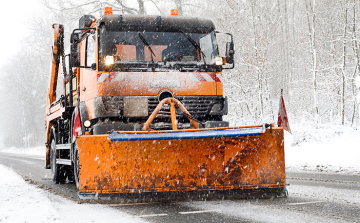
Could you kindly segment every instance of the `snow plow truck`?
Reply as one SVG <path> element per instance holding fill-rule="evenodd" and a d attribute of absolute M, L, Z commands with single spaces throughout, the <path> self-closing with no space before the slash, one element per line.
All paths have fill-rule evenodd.
<path fill-rule="evenodd" d="M 83 15 L 79 21 L 79 27 L 73 30 L 70 37 L 69 54 L 64 51 L 64 27 L 60 24 L 54 24 L 54 41 L 46 110 L 46 168 L 52 170 L 52 178 L 55 183 L 75 182 L 80 198 L 129 199 L 165 199 L 186 197 L 246 197 L 255 195 L 286 196 L 286 183 L 284 153 L 284 130 L 271 124 L 230 127 L 228 122 L 223 120 L 228 111 L 228 100 L 223 95 L 223 70 L 234 68 L 234 50 L 233 35 L 217 32 L 212 21 L 203 18 L 175 16 L 149 16 L 113 14 L 111 8 L 106 7 L 104 15 L 98 18 L 91 15 Z M 216 38 L 222 34 L 229 42 L 224 43 L 224 57 L 220 56 Z"/>

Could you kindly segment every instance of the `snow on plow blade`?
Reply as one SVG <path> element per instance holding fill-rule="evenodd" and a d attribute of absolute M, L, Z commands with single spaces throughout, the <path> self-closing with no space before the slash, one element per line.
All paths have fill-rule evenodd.
<path fill-rule="evenodd" d="M 105 197 L 114 199 L 121 198 L 161 198 L 216 195 L 214 196 L 236 196 L 240 197 L 257 193 L 275 195 L 282 195 L 285 191 L 286 178 L 285 173 L 283 128 L 266 128 L 262 126 L 255 127 L 244 127 L 198 130 L 168 131 L 136 132 L 114 132 L 109 135 L 89 135 L 77 137 L 80 167 L 79 194 L 80 198 Z"/>

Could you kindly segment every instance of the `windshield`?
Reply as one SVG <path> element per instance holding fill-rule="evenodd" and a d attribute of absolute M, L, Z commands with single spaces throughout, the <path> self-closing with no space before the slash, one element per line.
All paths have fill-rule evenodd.
<path fill-rule="evenodd" d="M 99 59 L 100 69 L 106 70 L 105 60 L 106 56 L 114 56 L 115 65 L 111 68 L 115 70 L 120 70 L 132 68 L 149 68 L 159 70 L 165 70 L 187 68 L 191 67 L 195 69 L 214 66 L 215 62 L 215 57 L 219 55 L 216 42 L 214 32 L 203 34 L 204 33 L 162 32 L 141 32 L 107 31 L 104 29 L 100 29 L 99 42 Z"/>

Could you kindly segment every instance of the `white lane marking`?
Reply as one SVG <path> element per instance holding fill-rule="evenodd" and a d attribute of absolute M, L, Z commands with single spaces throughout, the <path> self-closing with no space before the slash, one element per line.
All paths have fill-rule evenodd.
<path fill-rule="evenodd" d="M 166 216 L 169 214 L 153 214 L 149 215 L 141 215 L 137 217 L 155 217 L 162 216 Z"/>
<path fill-rule="evenodd" d="M 184 212 L 178 212 L 181 214 L 193 214 L 200 213 L 215 212 L 220 212 L 220 209 L 215 209 L 217 210 L 208 210 L 198 211 Z"/>
<path fill-rule="evenodd" d="M 289 203 L 286 205 L 298 205 L 309 204 L 318 203 L 322 203 L 326 201 L 310 201 L 312 202 L 308 202 L 294 203 Z"/>

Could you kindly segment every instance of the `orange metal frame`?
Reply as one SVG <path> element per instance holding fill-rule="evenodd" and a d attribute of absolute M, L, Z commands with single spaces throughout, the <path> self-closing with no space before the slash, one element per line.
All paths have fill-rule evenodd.
<path fill-rule="evenodd" d="M 165 103 L 169 103 L 170 105 L 170 112 L 171 116 L 172 128 L 173 130 L 177 130 L 177 125 L 175 107 L 175 103 L 182 111 L 190 116 L 190 114 L 187 110 L 177 99 L 173 98 L 165 98 L 160 102 L 148 119 L 144 124 L 143 129 L 145 131 L 149 129 L 149 126 L 154 119 Z M 199 123 L 188 117 L 188 119 L 194 127 L 194 128 L 198 129 L 199 127 Z"/>

